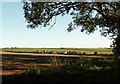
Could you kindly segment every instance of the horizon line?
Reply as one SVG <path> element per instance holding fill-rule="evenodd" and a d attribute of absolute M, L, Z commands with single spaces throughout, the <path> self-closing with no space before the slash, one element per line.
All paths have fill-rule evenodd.
<path fill-rule="evenodd" d="M 1 48 L 112 48 L 110 47 L 0 47 Z"/>

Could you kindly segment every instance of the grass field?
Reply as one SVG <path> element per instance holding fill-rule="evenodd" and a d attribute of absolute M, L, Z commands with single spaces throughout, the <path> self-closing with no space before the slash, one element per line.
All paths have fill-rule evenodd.
<path fill-rule="evenodd" d="M 107 55 L 112 54 L 113 54 L 112 49 L 108 48 L 2 48 L 2 51 L 13 52 L 31 52 L 36 53 L 37 52 L 41 52 L 45 50 L 49 52 L 51 51 L 58 52 L 58 53 L 72 51 L 77 52 L 83 54 L 81 53 L 92 54 L 95 52 L 97 52 L 99 54 L 109 54 Z"/>

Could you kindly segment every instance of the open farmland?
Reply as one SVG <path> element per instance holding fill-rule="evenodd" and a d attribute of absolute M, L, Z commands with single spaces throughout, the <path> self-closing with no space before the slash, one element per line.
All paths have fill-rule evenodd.
<path fill-rule="evenodd" d="M 95 53 L 93 52 L 98 52 L 100 54 L 104 54 L 102 55 L 106 54 L 108 55 L 112 54 L 111 49 L 107 48 L 3 48 L 1 53 L 2 55 L 2 63 L 1 61 L 3 68 L 2 66 L 3 70 L 3 74 L 12 74 L 16 72 L 20 72 L 20 71 L 22 72 L 27 70 L 31 65 L 35 63 L 38 66 L 47 66 L 51 65 L 49 63 L 49 59 L 50 61 L 51 57 L 55 56 L 59 56 L 61 58 L 68 58 L 66 59 L 70 58 L 68 59 L 79 58 L 81 56 L 87 57 L 87 56 L 91 57 L 95 57 L 96 56 L 91 56 L 91 54 Z M 64 52 L 68 51 L 67 52 L 71 51 L 72 53 L 72 51 L 82 54 L 80 55 L 64 55 Z M 49 52 L 53 51 L 59 53 L 61 54 L 55 54 L 43 53 L 39 53 L 43 51 L 45 51 Z M 86 54 L 90 54 L 88 55 L 83 55 L 84 53 Z M 100 56 L 99 56 L 100 59 L 102 57 Z M 98 56 L 96 57 L 98 58 Z M 104 57 L 106 57 L 105 55 Z"/>
<path fill-rule="evenodd" d="M 50 66 L 49 62 L 52 57 L 58 57 L 62 60 L 66 60 L 66 59 L 70 60 L 79 59 L 81 57 L 97 58 L 112 58 L 112 56 L 87 56 L 71 55 L 62 55 L 58 54 L 60 55 L 56 54 L 39 54 L 23 53 L 12 53 L 6 52 L 8 53 L 3 52 L 2 55 L 2 65 L 3 75 L 10 74 L 15 74 L 16 71 L 17 73 L 21 71 L 21 72 L 25 71 L 31 67 L 31 65 L 36 64 L 34 65 L 40 66 L 44 66 L 42 67 L 49 66 Z"/>
<path fill-rule="evenodd" d="M 85 83 L 88 83 L 92 81 L 93 83 L 96 82 L 92 80 L 96 80 L 98 82 L 105 83 L 101 80 L 107 81 L 108 84 L 110 80 L 111 82 L 118 80 L 119 74 L 117 74 L 118 76 L 117 78 L 115 74 L 114 73 L 114 57 L 115 56 L 111 55 L 111 49 L 95 49 L 91 48 L 83 49 L 74 49 L 68 48 L 70 49 L 50 48 L 11 48 L 13 49 L 4 48 L 0 53 L 2 56 L 2 60 L 1 64 L 2 68 L 2 72 L 1 75 L 3 75 L 3 81 L 6 82 L 2 84 L 14 83 L 10 80 L 13 80 L 16 84 L 20 80 L 26 81 L 27 80 L 28 84 L 30 84 L 30 81 L 38 82 L 42 81 L 42 82 L 46 83 L 45 80 L 47 80 L 53 83 L 56 81 L 57 82 L 65 81 L 73 79 L 74 80 L 75 81 L 81 81 Z M 54 51 L 55 52 L 67 52 L 65 51 L 85 52 L 86 54 L 83 53 L 78 55 L 59 54 L 53 54 L 45 53 L 41 53 L 41 51 L 43 51 L 45 50 L 48 52 Z M 101 54 L 94 55 L 93 53 L 95 52 L 99 52 L 103 53 Z M 72 78 L 75 76 L 76 80 Z M 113 75 L 115 75 L 114 79 L 113 76 Z M 120 62 L 119 58 L 118 61 L 119 62 Z M 27 72 L 28 74 L 27 76 L 26 74 Z M 15 76 L 15 80 L 13 79 Z M 28 75 L 30 74 L 32 74 L 33 75 Z M 111 80 L 112 78 L 113 80 L 113 81 Z M 39 72 L 40 69 L 40 74 Z M 39 74 L 40 76 L 37 75 Z M 83 81 L 86 80 L 88 81 Z M 32 76 L 32 80 L 31 78 Z"/>
<path fill-rule="evenodd" d="M 49 52 L 52 51 L 60 53 L 72 51 L 77 52 L 82 54 L 83 53 L 90 54 L 94 54 L 92 53 L 97 52 L 99 54 L 109 54 L 107 55 L 112 54 L 113 54 L 112 51 L 112 49 L 108 48 L 3 48 L 2 51 L 7 52 L 19 52 L 23 53 L 24 52 L 37 53 L 41 52 L 45 50 Z"/>
<path fill-rule="evenodd" d="M 34 64 L 38 66 L 50 66 L 49 61 L 51 58 L 52 57 L 57 56 L 63 60 L 63 58 L 66 59 L 77 59 L 82 56 L 85 57 L 89 56 L 90 57 L 94 57 L 101 58 L 105 57 L 106 59 L 106 56 L 95 56 L 90 54 L 94 54 L 92 53 L 97 52 L 104 55 L 105 54 L 109 55 L 112 54 L 111 49 L 107 48 L 3 48 L 1 53 L 2 55 L 2 60 L 1 64 L 3 69 L 3 74 L 13 74 L 17 72 L 17 73 L 21 71 L 21 72 L 25 71 L 30 67 L 31 67 L 32 64 Z M 65 51 L 70 52 L 68 51 L 80 52 L 81 54 L 79 55 L 64 55 L 64 52 L 67 52 Z M 45 50 L 46 50 L 48 52 L 55 51 L 53 52 L 61 53 L 59 54 L 55 54 L 43 53 L 39 53 Z M 85 55 L 81 53 L 84 53 L 85 51 L 86 55 Z M 108 55 L 107 57 L 109 57 Z M 110 57 L 112 57 L 111 55 Z"/>

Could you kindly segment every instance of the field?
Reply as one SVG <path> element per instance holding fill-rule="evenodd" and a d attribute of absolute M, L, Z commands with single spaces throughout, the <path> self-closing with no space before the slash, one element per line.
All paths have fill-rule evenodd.
<path fill-rule="evenodd" d="M 4 51 L 8 52 L 6 51 L 11 52 L 31 52 L 35 53 L 44 51 L 45 50 L 49 52 L 52 51 L 60 53 L 64 52 L 73 51 L 83 54 L 81 53 L 92 54 L 95 52 L 98 52 L 98 54 L 113 54 L 112 51 L 112 49 L 108 48 L 3 48 L 2 51 Z"/>
<path fill-rule="evenodd" d="M 97 83 L 99 82 L 104 83 L 106 80 L 106 83 L 113 82 L 120 82 L 115 80 L 119 80 L 120 75 L 118 71 L 120 70 L 120 60 L 118 57 L 118 64 L 117 66 L 114 59 L 113 52 L 112 54 L 111 49 L 105 48 L 79 48 L 81 49 L 75 48 L 3 48 L 1 53 L 0 53 L 2 56 L 2 61 L 0 65 L 1 67 L 2 65 L 2 71 L 1 75 L 3 76 L 3 84 L 7 84 L 12 82 L 13 81 L 17 84 L 20 79 L 22 84 L 24 83 L 22 81 L 24 81 L 28 80 L 28 84 L 29 84 L 34 81 L 39 82 L 45 82 L 46 84 L 45 80 L 51 81 L 52 83 L 56 81 L 57 82 L 69 80 L 73 79 L 72 77 L 76 76 L 76 79 L 74 79 L 74 82 L 78 81 L 78 80 L 84 83 L 86 83 L 90 82 Z M 64 52 L 78 52 L 76 53 L 72 53 L 64 54 Z M 97 54 L 94 54 L 94 52 L 97 52 Z M 57 52 L 58 53 L 53 53 L 53 52 Z M 116 70 L 116 65 L 117 67 L 117 69 Z M 33 79 L 29 78 L 32 77 Z M 84 81 L 87 80 L 89 81 Z M 95 80 L 97 81 L 92 81 Z M 52 50 L 52 54 L 51 52 Z M 117 73 L 117 77 L 116 75 Z"/>

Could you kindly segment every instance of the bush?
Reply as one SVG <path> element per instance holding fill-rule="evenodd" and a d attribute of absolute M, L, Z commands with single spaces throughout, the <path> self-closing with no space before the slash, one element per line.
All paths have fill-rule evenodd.
<path fill-rule="evenodd" d="M 51 60 L 50 58 L 49 63 L 53 65 L 54 66 L 59 66 L 61 63 L 61 59 L 60 61 L 59 57 L 51 57 Z"/>
<path fill-rule="evenodd" d="M 38 67 L 34 64 L 32 64 L 30 68 L 28 70 L 27 74 L 35 75 L 39 75 L 41 72 L 41 67 Z"/>
<path fill-rule="evenodd" d="M 98 54 L 95 50 L 94 55 L 98 55 Z"/>
<path fill-rule="evenodd" d="M 68 51 L 67 54 L 70 55 L 76 55 L 77 54 L 76 51 Z"/>
<path fill-rule="evenodd" d="M 86 52 L 83 52 L 83 55 L 86 55 Z"/>
<path fill-rule="evenodd" d="M 38 49 L 35 53 L 39 53 Z"/>

